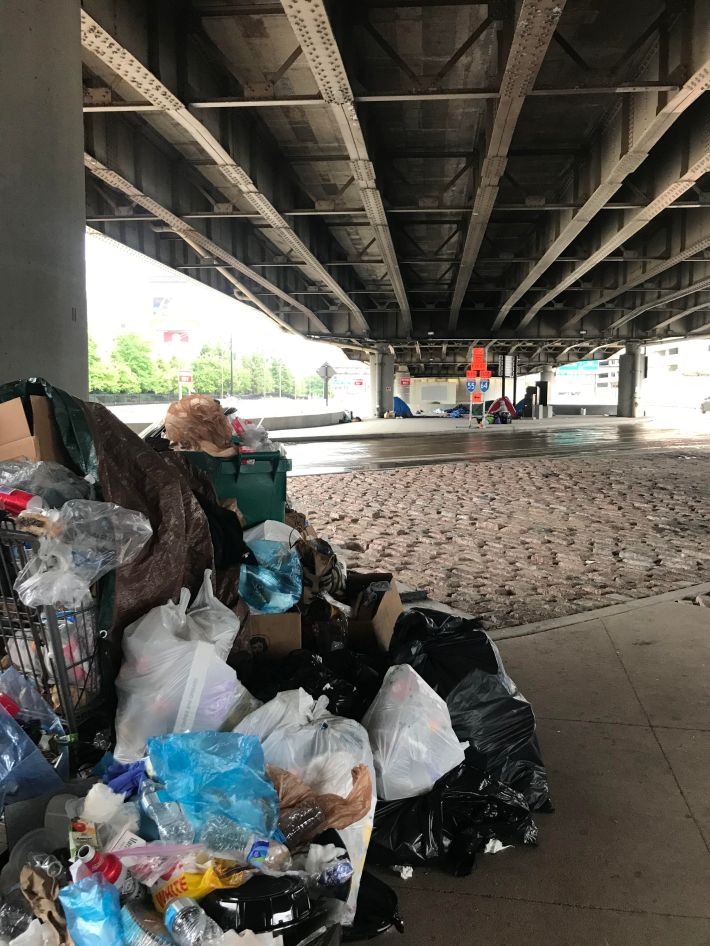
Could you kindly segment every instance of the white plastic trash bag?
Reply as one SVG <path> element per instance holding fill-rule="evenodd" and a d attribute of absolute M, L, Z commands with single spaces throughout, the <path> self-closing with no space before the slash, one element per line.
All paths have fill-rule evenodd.
<path fill-rule="evenodd" d="M 201 588 L 187 612 L 184 625 L 184 633 L 178 634 L 185 639 L 196 641 L 200 640 L 214 645 L 215 652 L 221 659 L 226 660 L 239 630 L 240 625 L 239 620 L 232 610 L 218 600 L 214 593 L 211 580 L 211 570 L 206 570 Z"/>
<path fill-rule="evenodd" d="M 292 548 L 301 538 L 300 533 L 294 528 L 284 523 L 274 520 L 267 520 L 263 522 L 244 530 L 243 537 L 246 544 L 249 545 L 255 541 L 270 541 L 281 542 Z"/>
<path fill-rule="evenodd" d="M 238 680 L 235 672 L 225 663 L 220 654 L 228 652 L 239 624 L 235 618 L 228 634 L 226 617 L 219 602 L 205 603 L 210 596 L 206 591 L 210 573 L 206 571 L 201 602 L 195 612 L 188 611 L 189 591 L 183 588 L 178 604 L 171 602 L 153 609 L 125 630 L 123 641 L 124 660 L 116 684 L 118 699 L 116 719 L 116 760 L 123 762 L 131 762 L 143 757 L 147 738 L 173 732 L 219 730 L 227 720 L 233 725 L 258 704 Z M 215 619 L 212 625 L 207 618 L 211 609 Z M 190 620 L 196 612 L 200 619 Z"/>
<path fill-rule="evenodd" d="M 381 688 L 362 721 L 369 734 L 375 767 L 378 797 L 388 802 L 424 794 L 432 789 L 437 780 L 463 761 L 465 745 L 460 744 L 453 730 L 446 703 L 419 675 L 410 665 L 404 664 L 391 667 L 386 674 Z"/>
<path fill-rule="evenodd" d="M 374 779 L 373 759 L 367 732 L 357 721 L 330 714 L 327 708 L 328 697 L 320 697 L 317 702 L 303 690 L 281 692 L 245 719 L 236 729 L 240 733 L 257 735 L 262 742 L 266 762 L 294 773 L 317 794 L 333 793 L 346 797 L 352 789 L 352 769 L 359 764 L 367 764 Z M 376 795 L 373 789 L 372 803 L 367 816 L 339 832 L 353 866 L 351 890 L 340 921 L 346 925 L 353 923 L 361 876 L 373 826 Z"/>

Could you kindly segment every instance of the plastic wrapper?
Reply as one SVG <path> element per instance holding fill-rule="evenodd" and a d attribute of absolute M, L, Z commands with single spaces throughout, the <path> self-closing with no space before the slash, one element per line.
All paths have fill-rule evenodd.
<path fill-rule="evenodd" d="M 191 394 L 170 405 L 165 418 L 165 434 L 172 444 L 186 450 L 202 451 L 214 456 L 231 456 L 237 452 L 232 440 L 233 430 L 219 403 L 209 396 L 198 394 Z"/>
<path fill-rule="evenodd" d="M 253 420 L 240 418 L 236 413 L 229 414 L 229 421 L 233 430 L 238 436 L 244 452 L 255 451 L 267 451 L 276 449 L 277 445 L 270 440 L 267 430 L 260 424 L 256 424 Z"/>
<path fill-rule="evenodd" d="M 88 500 L 70 500 L 59 510 L 49 511 L 49 533 L 40 538 L 36 554 L 32 556 L 15 581 L 14 589 L 24 604 L 28 606 L 80 607 L 90 593 L 90 585 L 109 572 L 136 559 L 152 536 L 152 529 L 147 518 L 141 514 L 110 503 L 101 503 Z"/>
<path fill-rule="evenodd" d="M 262 740 L 264 755 L 268 763 L 291 772 L 312 789 L 316 795 L 335 794 L 345 797 L 353 790 L 353 769 L 360 764 L 368 767 L 373 786 L 369 810 L 364 817 L 339 832 L 354 868 L 350 894 L 343 910 L 342 922 L 348 925 L 353 921 L 360 879 L 371 834 L 376 800 L 372 754 L 366 730 L 357 721 L 332 715 L 327 710 L 327 698 L 323 697 L 316 701 L 301 690 L 282 693 L 241 722 L 240 729 L 258 736 Z"/>
<path fill-rule="evenodd" d="M 435 862 L 457 876 L 464 876 L 472 871 L 476 854 L 492 839 L 511 844 L 537 844 L 537 829 L 525 800 L 521 795 L 466 761 L 441 779 L 429 793 L 412 799 L 378 803 L 369 857 L 374 863 L 419 866 Z"/>
<path fill-rule="evenodd" d="M 51 767 L 37 747 L 17 723 L 4 709 L 0 706 L 0 807 L 11 802 L 22 801 L 44 795 L 61 791 L 63 783 L 56 771 Z"/>
<path fill-rule="evenodd" d="M 446 700 L 454 731 L 460 740 L 469 742 L 470 748 L 467 756 L 481 768 L 522 794 L 532 810 L 551 809 L 547 779 L 536 736 L 535 717 L 531 706 L 508 675 L 496 646 L 474 621 L 435 612 L 412 610 L 398 619 L 390 647 L 393 662 L 410 664 L 436 692 Z"/>
<path fill-rule="evenodd" d="M 65 913 L 68 928 L 76 946 L 107 946 L 107 944 L 121 944 L 123 940 L 119 894 L 118 889 L 99 875 L 92 875 L 60 891 L 59 898 Z"/>
<path fill-rule="evenodd" d="M 294 528 L 282 522 L 271 520 L 265 520 L 265 521 L 244 530 L 243 537 L 245 542 L 249 545 L 256 541 L 267 541 L 283 543 L 290 547 L 295 546 L 296 542 L 300 540 L 300 533 Z"/>
<path fill-rule="evenodd" d="M 0 940 L 3 944 L 7 942 L 9 946 L 56 946 L 56 941 L 53 931 L 39 920 L 35 919 L 30 924 L 26 930 L 10 941 Z"/>
<path fill-rule="evenodd" d="M 362 721 L 369 734 L 377 779 L 377 797 L 386 800 L 408 798 L 428 792 L 440 778 L 464 760 L 464 748 L 454 734 L 446 704 L 409 665 L 404 664 L 390 668 L 378 695 Z"/>
<path fill-rule="evenodd" d="M 78 476 L 62 464 L 52 461 L 11 460 L 0 462 L 0 487 L 24 490 L 29 493 L 40 496 L 48 506 L 55 508 L 63 506 L 67 501 L 77 499 L 90 499 L 92 487 L 88 481 Z"/>
<path fill-rule="evenodd" d="M 0 943 L 9 942 L 28 929 L 33 920 L 33 914 L 28 904 L 18 892 L 17 896 L 21 899 L 8 899 L 0 905 Z"/>
<path fill-rule="evenodd" d="M 15 701 L 20 707 L 19 719 L 23 721 L 38 720 L 43 730 L 48 733 L 53 733 L 57 735 L 64 735 L 64 729 L 58 717 L 41 695 L 32 681 L 22 674 L 13 666 L 0 673 L 0 693 L 5 693 Z"/>
<path fill-rule="evenodd" d="M 248 546 L 254 554 L 258 564 L 246 564 L 241 567 L 239 588 L 240 594 L 251 610 L 260 613 L 284 613 L 299 602 L 302 592 L 302 571 L 298 552 L 283 543 L 260 540 L 252 543 Z"/>
<path fill-rule="evenodd" d="M 252 872 L 243 869 L 232 862 L 219 859 L 196 865 L 196 870 L 189 870 L 179 867 L 171 873 L 169 877 L 160 880 L 151 891 L 154 908 L 162 914 L 169 902 L 177 897 L 187 897 L 198 900 L 215 890 L 240 887 L 250 879 Z"/>
<path fill-rule="evenodd" d="M 148 753 L 157 778 L 165 784 L 167 796 L 179 803 L 196 832 L 196 839 L 200 841 L 202 833 L 211 833 L 212 823 L 221 818 L 249 829 L 262 838 L 271 838 L 278 822 L 278 798 L 275 788 L 265 772 L 263 750 L 257 738 L 243 736 L 237 733 L 194 732 L 174 734 L 148 740 Z"/>
<path fill-rule="evenodd" d="M 189 590 L 183 589 L 178 604 L 172 602 L 152 610 L 126 629 L 123 640 L 124 660 L 116 684 L 118 698 L 115 757 L 120 762 L 133 762 L 142 757 L 148 738 L 174 731 L 219 729 L 240 706 L 245 713 L 253 704 L 251 696 L 239 682 L 235 673 L 217 654 L 224 651 L 232 634 L 238 625 L 235 617 L 217 601 L 207 601 L 196 608 L 194 621 L 188 612 Z M 216 614 L 216 620 L 211 630 L 209 617 Z M 193 636 L 212 638 L 194 640 Z M 203 589 L 209 584 L 206 576 Z"/>
<path fill-rule="evenodd" d="M 215 654 L 225 661 L 239 630 L 239 621 L 234 612 L 219 601 L 214 593 L 211 580 L 211 572 L 206 570 L 200 590 L 187 610 L 184 624 L 178 632 L 178 636 L 185 640 L 204 641 L 213 645 Z"/>

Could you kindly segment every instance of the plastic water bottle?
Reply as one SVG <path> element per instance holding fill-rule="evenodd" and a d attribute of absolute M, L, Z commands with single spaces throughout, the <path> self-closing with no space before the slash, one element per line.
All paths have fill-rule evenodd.
<path fill-rule="evenodd" d="M 222 941 L 223 931 L 205 912 L 195 900 L 188 898 L 176 898 L 167 904 L 164 916 L 164 924 L 177 946 L 216 946 Z"/>
<path fill-rule="evenodd" d="M 238 824 L 225 816 L 215 816 L 205 821 L 199 840 L 211 851 L 235 861 L 242 867 L 250 866 L 276 872 L 288 870 L 291 864 L 290 852 L 286 846 L 276 841 L 263 839 L 249 829 Z"/>
<path fill-rule="evenodd" d="M 194 837 L 194 832 L 179 803 L 170 799 L 160 784 L 146 778 L 143 782 L 141 789 L 141 807 L 146 814 L 156 825 L 160 839 L 167 842 L 188 844 L 192 842 Z"/>

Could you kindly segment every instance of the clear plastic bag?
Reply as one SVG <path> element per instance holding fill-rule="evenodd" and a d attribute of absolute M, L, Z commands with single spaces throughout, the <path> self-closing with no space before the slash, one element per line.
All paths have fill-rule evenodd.
<path fill-rule="evenodd" d="M 68 930 L 77 946 L 107 946 L 107 944 L 121 944 L 123 939 L 119 893 L 117 888 L 99 875 L 94 874 L 60 891 L 59 896 L 66 917 Z"/>
<path fill-rule="evenodd" d="M 416 796 L 430 791 L 439 778 L 464 761 L 464 749 L 454 733 L 446 704 L 408 664 L 402 664 L 389 668 L 378 694 L 362 721 L 369 734 L 377 779 L 377 793 L 379 798 L 389 801 Z"/>
<path fill-rule="evenodd" d="M 265 758 L 269 764 L 292 772 L 318 795 L 333 793 L 345 797 L 353 791 L 353 769 L 362 763 L 369 768 L 373 788 L 369 811 L 363 818 L 338 832 L 348 852 L 354 870 L 350 894 L 343 910 L 342 922 L 349 926 L 353 922 L 359 885 L 373 824 L 376 796 L 374 789 L 374 766 L 367 731 L 354 720 L 331 715 L 327 709 L 327 696 L 315 701 L 303 690 L 284 692 L 245 719 L 239 728 L 257 735 L 262 739 Z"/>
<path fill-rule="evenodd" d="M 249 545 L 257 560 L 257 565 L 246 564 L 241 567 L 239 593 L 251 610 L 260 613 L 284 613 L 300 601 L 302 590 L 302 569 L 298 552 L 283 543 L 264 540 L 258 540 Z"/>
<path fill-rule="evenodd" d="M 118 697 L 115 758 L 121 762 L 132 762 L 142 757 L 148 737 L 161 735 L 174 731 L 219 729 L 237 706 L 249 707 L 252 698 L 238 680 L 235 672 L 218 656 L 217 646 L 223 651 L 227 642 L 225 622 L 219 620 L 216 641 L 186 639 L 192 635 L 209 634 L 205 610 L 197 608 L 198 617 L 192 622 L 188 621 L 189 590 L 183 588 L 179 603 L 171 602 L 153 609 L 125 630 L 123 640 L 124 659 L 116 684 Z M 229 634 L 235 629 L 232 622 Z"/>
<path fill-rule="evenodd" d="M 162 736 L 148 740 L 148 754 L 157 778 L 166 785 L 166 794 L 181 805 L 199 839 L 202 832 L 217 818 L 226 818 L 231 822 L 252 830 L 261 838 L 271 838 L 278 822 L 278 798 L 275 788 L 265 772 L 264 754 L 258 739 L 234 733 L 194 732 Z"/>
<path fill-rule="evenodd" d="M 92 488 L 88 481 L 78 476 L 60 463 L 49 461 L 12 460 L 0 462 L 0 487 L 24 490 L 29 493 L 40 496 L 49 507 L 59 508 L 70 500 L 90 498 Z"/>
<path fill-rule="evenodd" d="M 21 720 L 38 720 L 45 732 L 64 735 L 64 729 L 57 715 L 40 694 L 33 682 L 26 677 L 13 666 L 0 673 L 0 692 L 7 694 L 21 707 L 18 716 Z"/>
<path fill-rule="evenodd" d="M 15 581 L 14 589 L 24 604 L 30 607 L 49 605 L 59 607 L 80 607 L 89 594 L 91 584 L 112 570 L 136 559 L 152 536 L 152 529 L 147 518 L 138 512 L 125 509 L 112 503 L 101 503 L 88 500 L 71 500 L 59 510 L 49 511 L 48 535 L 40 537 L 37 553 L 32 556 Z"/>
<path fill-rule="evenodd" d="M 63 783 L 59 776 L 46 760 L 36 745 L 4 709 L 0 706 L 0 808 L 9 801 L 22 801 L 43 795 L 61 791 Z"/>

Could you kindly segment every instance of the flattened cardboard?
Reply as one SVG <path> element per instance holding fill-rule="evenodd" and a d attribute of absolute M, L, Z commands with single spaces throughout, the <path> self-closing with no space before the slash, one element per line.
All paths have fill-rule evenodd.
<path fill-rule="evenodd" d="M 396 622 L 404 610 L 394 577 L 391 573 L 377 573 L 365 575 L 350 572 L 348 576 L 348 587 L 353 591 L 364 588 L 376 581 L 390 581 L 390 587 L 381 600 L 374 616 L 365 620 L 359 619 L 357 610 L 348 623 L 348 634 L 353 650 L 365 652 L 388 651 Z M 357 609 L 360 594 L 351 604 Z"/>
<path fill-rule="evenodd" d="M 281 614 L 250 614 L 239 636 L 240 642 L 253 654 L 263 655 L 270 658 L 283 658 L 294 650 L 301 648 L 301 615 L 297 612 L 289 612 Z"/>
<path fill-rule="evenodd" d="M 28 421 L 22 401 L 19 397 L 0 404 L 0 460 L 18 459 L 35 460 L 54 460 L 61 463 L 66 463 L 66 455 L 55 424 L 48 399 L 42 396 L 32 395 L 29 400 L 32 413 L 32 425 Z"/>

